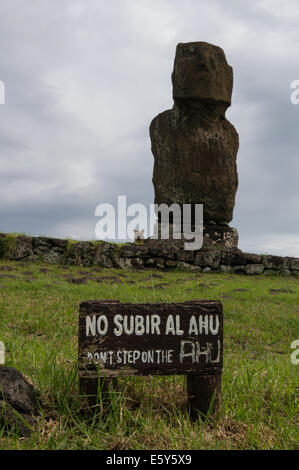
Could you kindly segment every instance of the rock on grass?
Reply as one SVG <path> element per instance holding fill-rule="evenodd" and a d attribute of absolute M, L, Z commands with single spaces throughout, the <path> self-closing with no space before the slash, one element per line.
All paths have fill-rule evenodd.
<path fill-rule="evenodd" d="M 6 431 L 18 430 L 20 436 L 25 436 L 30 434 L 30 428 L 34 423 L 34 416 L 38 415 L 39 411 L 38 403 L 35 391 L 33 387 L 24 377 L 19 371 L 14 368 L 5 366 L 0 366 L 0 426 L 3 427 Z"/>

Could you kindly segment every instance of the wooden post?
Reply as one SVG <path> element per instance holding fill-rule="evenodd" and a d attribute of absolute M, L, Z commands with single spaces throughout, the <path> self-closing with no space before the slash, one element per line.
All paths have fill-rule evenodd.
<path fill-rule="evenodd" d="M 188 398 L 188 402 L 190 410 L 190 415 L 192 419 L 197 419 L 199 414 L 204 421 L 210 409 L 211 415 L 217 414 L 220 408 L 221 396 L 221 374 L 214 375 L 186 375 Z"/>
<path fill-rule="evenodd" d="M 83 407 L 85 412 L 92 412 L 96 411 L 100 409 L 102 414 L 104 408 L 108 409 L 111 402 L 111 394 L 117 390 L 117 379 L 113 377 L 113 379 L 101 377 L 101 378 L 93 376 L 94 377 L 88 377 L 88 373 L 85 371 L 79 371 L 79 389 L 80 395 L 85 397 L 86 403 L 87 406 Z M 109 304 L 109 305 L 120 302 L 118 300 L 110 299 L 102 299 L 100 302 L 103 304 Z"/>
<path fill-rule="evenodd" d="M 109 378 L 101 377 L 97 378 L 93 377 L 92 378 L 80 375 L 79 376 L 79 385 L 80 395 L 84 397 L 86 406 L 84 408 L 84 412 L 92 412 L 99 411 L 102 413 L 106 410 L 108 410 L 111 403 L 112 394 L 116 392 L 118 388 L 117 378 Z"/>

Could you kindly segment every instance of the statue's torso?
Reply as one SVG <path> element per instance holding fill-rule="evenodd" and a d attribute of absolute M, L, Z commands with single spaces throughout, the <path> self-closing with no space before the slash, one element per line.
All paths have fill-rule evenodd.
<path fill-rule="evenodd" d="M 163 202 L 169 204 L 175 202 L 181 205 L 188 203 L 192 204 L 199 203 L 204 204 L 204 215 L 206 219 L 230 222 L 232 215 L 238 183 L 236 160 L 238 148 L 238 135 L 235 129 L 224 117 L 218 116 L 210 121 L 206 119 L 203 123 L 196 115 L 190 116 L 182 115 L 174 108 L 158 115 L 151 123 L 150 132 L 152 143 L 152 151 L 155 158 L 153 180 L 155 188 L 155 201 L 158 205 Z"/>

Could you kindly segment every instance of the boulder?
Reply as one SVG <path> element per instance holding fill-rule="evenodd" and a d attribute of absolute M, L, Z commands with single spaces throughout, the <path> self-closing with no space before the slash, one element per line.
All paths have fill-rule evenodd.
<path fill-rule="evenodd" d="M 248 264 L 246 267 L 246 273 L 250 275 L 253 275 L 262 274 L 264 270 L 264 265 L 262 264 Z"/>
<path fill-rule="evenodd" d="M 24 258 L 29 257 L 32 255 L 32 237 L 28 236 L 17 236 L 16 239 L 15 244 L 12 255 L 12 256 L 9 257 L 14 260 L 19 260 Z"/>
<path fill-rule="evenodd" d="M 148 253 L 148 247 L 140 244 L 125 244 L 127 245 L 123 245 L 120 249 L 121 256 L 128 257 L 146 257 Z"/>
<path fill-rule="evenodd" d="M 82 266 L 86 267 L 94 265 L 95 251 L 95 245 L 91 242 L 85 241 L 77 242 L 72 244 L 67 255 L 67 263 L 70 264 Z"/>
<path fill-rule="evenodd" d="M 19 435 L 24 436 L 30 434 L 30 428 L 34 423 L 34 416 L 39 415 L 39 408 L 36 393 L 33 387 L 24 377 L 19 371 L 11 367 L 4 366 L 0 366 L 0 426 L 8 430 L 18 429 Z"/>
<path fill-rule="evenodd" d="M 195 259 L 194 264 L 199 266 L 203 268 L 208 267 L 215 270 L 219 268 L 220 263 L 221 259 L 221 252 L 216 250 L 212 250 L 214 251 L 199 251 L 196 255 Z M 205 272 L 204 269 L 203 272 Z"/>

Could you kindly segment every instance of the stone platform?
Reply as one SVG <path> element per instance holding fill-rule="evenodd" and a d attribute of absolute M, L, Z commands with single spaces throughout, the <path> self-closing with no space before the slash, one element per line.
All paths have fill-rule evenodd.
<path fill-rule="evenodd" d="M 215 243 L 225 236 L 220 233 L 219 238 L 215 237 L 215 242 L 196 251 L 184 250 L 183 240 L 155 240 L 147 239 L 142 243 L 134 243 L 118 244 L 101 241 L 83 241 L 79 242 L 45 237 L 18 236 L 6 234 L 0 234 L 0 258 L 18 261 L 37 261 L 69 265 L 86 266 L 95 266 L 111 268 L 136 268 L 141 269 L 145 268 L 168 269 L 189 269 L 194 271 L 211 272 L 242 273 L 250 275 L 269 274 L 279 273 L 285 275 L 299 275 L 299 258 L 284 257 L 268 255 L 261 255 L 243 252 L 235 247 L 225 246 Z"/>

